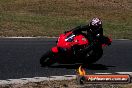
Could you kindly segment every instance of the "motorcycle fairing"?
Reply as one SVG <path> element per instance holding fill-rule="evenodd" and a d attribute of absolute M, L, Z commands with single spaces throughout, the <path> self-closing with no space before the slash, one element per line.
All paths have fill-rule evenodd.
<path fill-rule="evenodd" d="M 62 34 L 59 36 L 57 46 L 60 47 L 70 49 L 72 46 L 77 45 L 88 45 L 89 43 L 88 39 L 84 38 L 86 37 L 82 35 L 76 35 L 71 32 L 69 32 L 65 34 Z"/>
<path fill-rule="evenodd" d="M 58 53 L 58 49 L 56 45 L 54 48 L 53 46 L 51 50 L 53 51 L 51 52 Z"/>

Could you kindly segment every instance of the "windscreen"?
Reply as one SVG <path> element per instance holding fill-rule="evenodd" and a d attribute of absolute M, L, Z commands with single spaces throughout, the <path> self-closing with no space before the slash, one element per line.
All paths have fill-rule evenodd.
<path fill-rule="evenodd" d="M 69 35 L 68 35 L 65 40 L 67 42 L 72 42 L 74 39 L 75 35 L 73 33 Z"/>

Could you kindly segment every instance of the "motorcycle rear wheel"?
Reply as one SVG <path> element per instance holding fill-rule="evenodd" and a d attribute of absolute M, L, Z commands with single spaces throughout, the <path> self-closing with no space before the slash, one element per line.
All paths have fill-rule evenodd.
<path fill-rule="evenodd" d="M 56 62 L 53 60 L 52 61 L 53 55 L 54 54 L 50 51 L 46 52 L 40 59 L 40 63 L 42 67 L 49 66 L 50 66 Z"/>

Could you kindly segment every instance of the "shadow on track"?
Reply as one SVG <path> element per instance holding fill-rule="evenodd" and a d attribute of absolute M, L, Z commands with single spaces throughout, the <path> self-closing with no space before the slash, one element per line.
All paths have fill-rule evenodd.
<path fill-rule="evenodd" d="M 108 70 L 110 68 L 117 67 L 115 66 L 108 66 L 101 64 L 92 64 L 88 65 L 82 65 L 82 67 L 90 70 Z M 73 69 L 78 69 L 81 64 L 70 64 L 66 65 L 68 64 L 65 64 L 61 65 L 51 66 L 51 68 L 60 68 Z"/>

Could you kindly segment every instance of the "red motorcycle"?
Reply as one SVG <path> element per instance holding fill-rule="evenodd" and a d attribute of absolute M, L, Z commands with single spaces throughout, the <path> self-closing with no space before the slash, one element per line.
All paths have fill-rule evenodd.
<path fill-rule="evenodd" d="M 67 32 L 64 32 L 66 33 L 60 35 L 57 41 L 57 45 L 56 46 L 51 48 L 52 49 L 48 51 L 41 57 L 40 62 L 40 64 L 43 66 L 50 66 L 55 63 L 59 63 L 66 64 L 66 63 L 71 64 L 75 63 L 90 64 L 95 62 L 99 60 L 103 54 L 103 49 L 101 48 L 111 43 L 112 42 L 110 38 L 104 36 L 103 42 L 100 42 L 98 39 L 94 41 L 96 44 L 95 46 L 90 49 L 88 46 L 90 45 L 90 43 L 89 39 L 88 39 L 86 34 L 82 33 L 75 35 L 77 34 L 75 34 L 71 31 Z"/>

